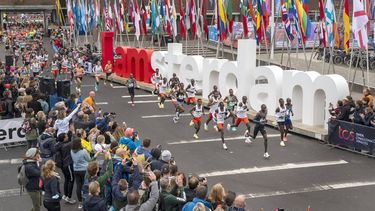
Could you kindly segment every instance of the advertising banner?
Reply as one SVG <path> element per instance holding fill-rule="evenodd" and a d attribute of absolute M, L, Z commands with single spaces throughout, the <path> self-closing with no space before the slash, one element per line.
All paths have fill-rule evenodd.
<path fill-rule="evenodd" d="M 346 147 L 353 149 L 359 149 L 368 151 L 373 155 L 373 150 L 375 143 L 375 128 L 343 121 L 335 121 L 329 123 L 329 141 L 331 144 L 338 145 Z"/>
<path fill-rule="evenodd" d="M 11 143 L 23 141 L 25 141 L 25 135 L 22 131 L 21 125 L 22 127 L 23 119 L 21 118 L 13 118 L 15 119 L 0 120 L 0 144 Z"/>

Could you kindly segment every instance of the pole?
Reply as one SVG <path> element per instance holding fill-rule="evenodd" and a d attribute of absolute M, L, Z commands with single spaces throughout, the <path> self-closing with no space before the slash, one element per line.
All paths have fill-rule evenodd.
<path fill-rule="evenodd" d="M 316 31 L 314 34 L 314 42 L 313 49 L 310 56 L 310 62 L 309 60 L 308 70 L 306 71 L 309 71 L 311 66 L 312 58 L 315 50 L 316 40 Z"/>
<path fill-rule="evenodd" d="M 366 55 L 367 61 L 367 87 L 370 88 L 369 77 L 369 50 L 367 45 L 367 51 Z"/>
<path fill-rule="evenodd" d="M 275 15 L 275 0 L 271 0 L 271 16 L 270 20 L 271 34 L 272 39 L 271 48 L 270 59 L 274 59 L 274 44 L 275 28 L 275 23 L 274 19 Z"/>
<path fill-rule="evenodd" d="M 322 71 L 323 76 L 325 73 L 325 62 L 326 64 L 325 59 L 326 49 L 323 44 L 323 55 L 322 62 L 323 60 Z"/>
<path fill-rule="evenodd" d="M 351 69 L 352 65 L 353 53 L 353 48 L 351 48 L 350 59 L 349 69 L 348 72 L 347 81 L 350 82 Z M 352 91 L 352 90 L 351 88 L 350 91 L 350 95 Z M 351 87 L 352 89 L 352 86 Z"/>
<path fill-rule="evenodd" d="M 266 35 L 266 31 L 264 22 L 262 22 L 262 24 L 263 30 L 265 43 L 266 47 L 266 51 L 267 55 L 269 55 L 268 46 L 267 41 L 268 43 Z M 270 60 L 268 60 L 268 65 L 270 65 Z"/>

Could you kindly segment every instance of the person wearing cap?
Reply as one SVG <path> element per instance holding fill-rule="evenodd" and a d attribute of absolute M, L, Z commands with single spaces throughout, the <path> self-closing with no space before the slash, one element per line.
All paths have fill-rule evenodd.
<path fill-rule="evenodd" d="M 29 196 L 31 198 L 33 206 L 32 211 L 40 211 L 41 201 L 41 191 L 39 186 L 39 182 L 41 178 L 41 173 L 39 165 L 40 159 L 41 161 L 40 154 L 37 148 L 31 148 L 29 149 L 28 149 L 24 157 L 23 164 L 25 167 L 25 173 L 28 180 L 28 182 L 25 187 Z"/>
<path fill-rule="evenodd" d="M 157 159 L 152 161 L 151 164 L 151 170 L 157 170 L 161 171 L 163 166 L 166 164 L 168 165 L 171 164 L 171 160 L 172 156 L 170 151 L 168 150 L 163 150 L 161 153 L 161 159 Z M 157 152 L 150 152 L 154 154 Z M 160 157 L 160 154 L 159 155 Z"/>
<path fill-rule="evenodd" d="M 134 152 L 135 149 L 139 146 L 140 146 L 138 142 L 139 142 L 138 134 L 136 132 L 135 133 L 133 128 L 127 128 L 125 131 L 125 137 L 121 137 L 119 141 L 119 143 L 120 147 L 125 148 L 130 151 L 130 153 Z M 132 139 L 134 138 L 135 140 Z"/>

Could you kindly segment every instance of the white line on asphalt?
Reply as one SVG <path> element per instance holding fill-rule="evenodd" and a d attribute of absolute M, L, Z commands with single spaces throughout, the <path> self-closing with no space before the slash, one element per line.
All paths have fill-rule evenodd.
<path fill-rule="evenodd" d="M 96 105 L 107 105 L 109 103 L 107 102 L 97 102 Z"/>
<path fill-rule="evenodd" d="M 126 86 L 114 86 L 111 88 L 117 89 L 122 88 L 126 88 Z"/>
<path fill-rule="evenodd" d="M 22 163 L 22 159 L 3 159 L 5 160 L 0 160 L 0 164 L 18 164 Z"/>
<path fill-rule="evenodd" d="M 139 104 L 152 103 L 157 103 L 160 101 L 156 100 L 147 100 L 143 101 L 134 101 L 135 104 Z M 171 102 L 171 100 L 165 100 L 165 102 Z M 133 102 L 129 101 L 127 102 L 130 104 Z"/>
<path fill-rule="evenodd" d="M 296 169 L 303 168 L 317 167 L 328 166 L 334 165 L 347 164 L 348 162 L 344 160 L 339 160 L 335 161 L 328 161 L 316 162 L 294 163 L 288 163 L 274 166 L 258 167 L 255 166 L 251 168 L 245 168 L 237 169 L 222 171 L 217 171 L 206 173 L 200 174 L 199 176 L 203 177 L 207 177 L 224 176 L 231 175 L 244 174 L 251 173 L 264 172 L 282 170 Z"/>
<path fill-rule="evenodd" d="M 332 190 L 336 190 L 348 188 L 354 188 L 358 187 L 371 186 L 375 185 L 375 181 L 367 181 L 363 182 L 352 182 L 346 183 L 318 185 L 301 189 L 298 189 L 290 191 L 276 191 L 261 193 L 255 193 L 245 194 L 245 197 L 249 199 L 254 198 L 259 198 L 268 197 L 279 196 L 297 194 L 313 192 L 322 191 Z"/>
<path fill-rule="evenodd" d="M 16 196 L 20 196 L 20 188 L 16 188 L 12 189 L 0 190 L 0 198 L 9 197 Z M 24 191 L 25 195 L 27 195 L 26 192 L 25 193 Z"/>
<path fill-rule="evenodd" d="M 167 114 L 169 115 L 156 115 L 144 116 L 140 117 L 144 119 L 153 118 L 159 118 L 168 117 L 172 117 L 176 116 L 173 114 Z M 184 113 L 186 114 L 180 114 L 180 117 L 185 116 L 191 116 L 191 114 Z"/>
<path fill-rule="evenodd" d="M 175 142 L 170 142 L 167 144 L 172 145 L 186 144 L 199 143 L 212 142 L 221 141 L 221 138 L 213 138 L 215 139 L 211 139 L 195 140 L 197 139 L 191 140 L 183 140 Z M 243 140 L 246 138 L 243 136 L 236 136 L 238 137 L 233 137 L 225 138 L 225 140 Z M 273 137 L 277 137 L 281 136 L 278 134 L 270 134 L 266 136 L 270 137 L 269 138 Z M 259 138 L 263 138 L 260 136 L 256 137 Z"/>
<path fill-rule="evenodd" d="M 140 97 L 155 97 L 155 98 L 158 96 L 154 95 L 135 95 L 135 98 Z M 130 98 L 130 96 L 124 95 L 126 96 L 122 96 L 122 98 Z"/>
<path fill-rule="evenodd" d="M 87 84 L 85 85 L 81 85 L 81 87 L 94 87 L 94 85 L 91 85 Z"/>

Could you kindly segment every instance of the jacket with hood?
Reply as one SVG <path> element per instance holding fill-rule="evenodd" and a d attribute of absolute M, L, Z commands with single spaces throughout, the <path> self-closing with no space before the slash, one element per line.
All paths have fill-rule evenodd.
<path fill-rule="evenodd" d="M 40 190 L 39 185 L 39 181 L 41 176 L 41 172 L 39 166 L 38 166 L 36 161 L 31 159 L 28 159 L 23 161 L 23 165 L 25 165 L 25 172 L 26 176 L 28 179 L 29 180 L 25 187 L 28 192 L 36 192 Z"/>
<path fill-rule="evenodd" d="M 55 138 L 53 138 L 53 136 L 47 133 L 44 133 L 40 135 L 37 140 L 38 140 L 38 146 L 40 150 L 40 154 L 42 158 L 52 158 L 55 153 Z"/>
<path fill-rule="evenodd" d="M 212 208 L 212 206 L 208 201 L 195 197 L 192 202 L 188 202 L 188 203 L 184 205 L 182 211 L 192 211 L 194 207 L 197 203 L 201 203 L 205 205 L 207 211 L 207 207 L 210 211 Z"/>
<path fill-rule="evenodd" d="M 129 151 L 134 152 L 134 150 L 138 147 L 140 147 L 140 140 L 133 141 L 130 137 L 121 137 L 119 141 L 119 145 L 123 145 L 126 146 Z"/>
<path fill-rule="evenodd" d="M 97 178 L 95 180 L 99 183 L 100 187 L 100 190 L 102 190 L 100 196 L 104 196 L 104 192 L 105 188 L 104 188 L 107 181 L 112 175 L 113 169 L 113 164 L 112 159 L 110 159 L 107 164 L 106 172 L 98 177 L 94 176 L 95 177 L 90 177 L 88 173 L 86 172 L 85 178 L 89 179 L 88 180 L 88 181 L 92 181 L 92 179 L 96 177 Z"/>
<path fill-rule="evenodd" d="M 43 180 L 43 185 L 45 193 L 44 196 L 44 201 L 51 202 L 58 202 L 60 201 L 62 196 L 61 196 L 59 179 L 61 179 L 57 176 L 53 176 L 52 178 L 46 179 Z"/>
<path fill-rule="evenodd" d="M 126 205 L 125 210 L 126 211 L 133 211 L 137 208 L 139 208 L 138 211 L 151 211 L 155 207 L 157 202 L 159 198 L 158 182 L 154 181 L 150 184 L 151 189 L 150 196 L 148 200 L 140 205 Z M 125 209 L 120 209 L 123 210 Z"/>
<path fill-rule="evenodd" d="M 108 209 L 107 210 L 106 200 L 103 198 L 99 196 L 89 196 L 87 200 L 84 202 L 83 209 L 85 211 L 107 211 Z"/>
<path fill-rule="evenodd" d="M 119 164 L 114 175 L 112 179 L 112 185 L 113 203 L 115 211 L 117 211 L 126 206 L 127 200 L 127 192 L 125 193 L 121 192 L 118 185 L 119 180 L 122 179 L 122 174 L 124 170 L 124 166 L 121 164 Z M 137 190 L 141 184 L 142 178 L 139 172 L 139 168 L 134 168 L 134 171 L 129 181 L 128 187 L 128 191 Z"/>
<path fill-rule="evenodd" d="M 55 146 L 55 152 L 60 152 L 61 157 L 63 166 L 61 167 L 66 167 L 73 164 L 73 161 L 71 156 L 71 152 L 72 142 L 68 141 L 64 142 L 58 142 Z"/>

